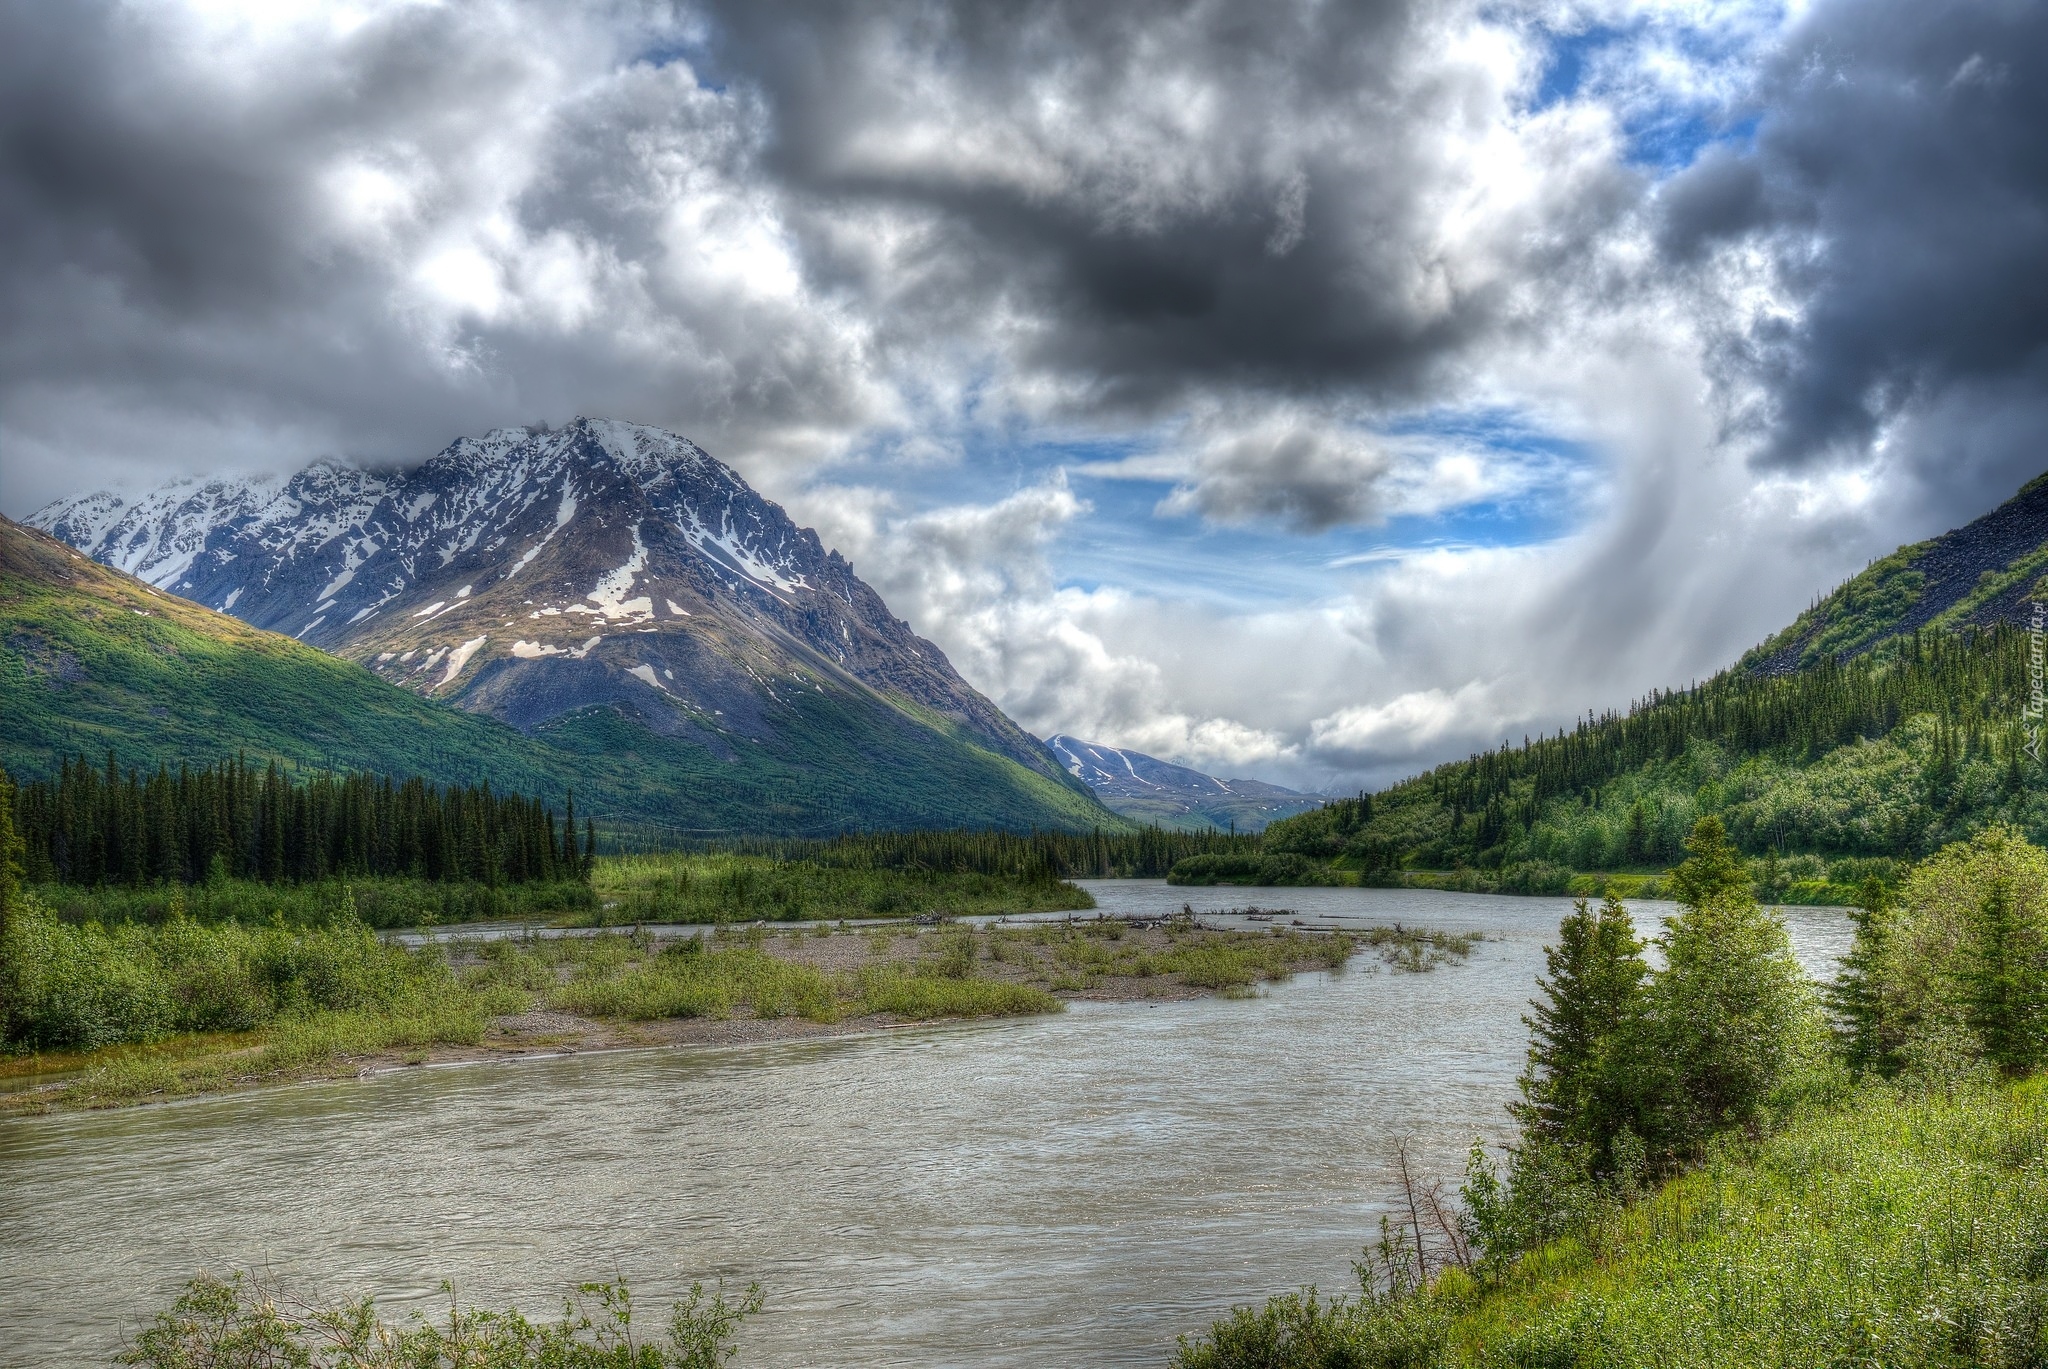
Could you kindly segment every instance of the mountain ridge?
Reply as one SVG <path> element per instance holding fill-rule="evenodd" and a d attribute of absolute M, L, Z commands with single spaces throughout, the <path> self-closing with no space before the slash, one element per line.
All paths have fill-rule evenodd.
<path fill-rule="evenodd" d="M 1923 628 L 1982 628 L 1998 623 L 2025 625 L 2030 619 L 2033 602 L 2048 595 L 2048 473 L 2029 481 L 1998 507 L 1960 527 L 1921 542 L 1904 545 L 1836 587 L 1786 627 L 1743 655 L 1736 668 L 1771 675 L 1810 666 L 1825 655 L 1841 659 L 1874 650 Z"/>
<path fill-rule="evenodd" d="M 1246 779 L 1225 780 L 1133 750 L 1083 741 L 1066 734 L 1056 734 L 1045 741 L 1069 772 L 1089 785 L 1103 805 L 1133 819 L 1193 830 L 1212 828 L 1257 832 L 1271 822 L 1322 806 L 1327 796 L 1306 794 L 1262 781 Z"/>

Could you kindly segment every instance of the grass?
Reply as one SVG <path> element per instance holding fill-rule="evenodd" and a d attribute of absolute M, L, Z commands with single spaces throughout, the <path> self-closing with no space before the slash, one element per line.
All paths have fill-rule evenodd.
<path fill-rule="evenodd" d="M 1446 961 L 1464 958 L 1482 937 L 1403 928 L 1375 928 L 1359 933 L 1310 934 L 1282 928 L 1258 932 L 1223 932 L 1168 926 L 1162 947 L 1129 933 L 1121 922 L 1106 919 L 1019 927 L 994 927 L 980 935 L 978 955 L 1019 967 L 1046 987 L 1063 992 L 1085 992 L 1110 979 L 1148 979 L 1233 996 L 1248 994 L 1260 984 L 1280 980 L 1306 969 L 1335 969 L 1344 966 L 1360 946 L 1371 946 L 1395 969 L 1429 970 Z"/>
<path fill-rule="evenodd" d="M 916 956 L 851 972 L 829 971 L 767 953 L 759 929 L 662 945 L 644 934 L 487 942 L 451 957 L 439 946 L 410 949 L 380 942 L 360 922 L 318 928 L 214 926 L 176 918 L 158 925 L 70 926 L 30 902 L 9 937 L 9 964 L 14 986 L 10 1056 L 0 1056 L 0 1112 L 108 1106 L 260 1083 L 348 1074 L 364 1060 L 482 1044 L 493 1018 L 542 1010 L 625 1024 L 678 1019 L 791 1018 L 823 1023 L 879 1014 L 911 1021 L 1058 1011 L 1060 1002 L 1042 989 L 976 975 L 976 954 Z"/>
<path fill-rule="evenodd" d="M 1301 1295 L 1239 1312 L 1181 1350 L 1180 1369 L 1223 1369 L 1227 1366 L 1404 1365 L 1433 1369 L 1526 1366 L 1815 1369 L 2038 1365 L 2048 1358 L 2048 1089 L 2039 1082 L 1919 1092 L 1872 1086 L 1835 1109 L 1815 1109 L 1768 1141 L 1724 1144 L 1704 1166 L 1599 1222 L 1588 1236 L 1538 1248 L 1489 1283 L 1450 1269 L 1419 1297 L 1393 1301 L 1366 1296 L 1315 1308 Z"/>
<path fill-rule="evenodd" d="M 834 920 L 927 915 L 972 915 L 1092 909 L 1093 897 L 1073 884 L 976 873 L 944 873 L 921 869 L 856 867 L 724 853 L 621 856 L 600 860 L 593 880 L 598 907 L 576 920 L 586 925 Z"/>

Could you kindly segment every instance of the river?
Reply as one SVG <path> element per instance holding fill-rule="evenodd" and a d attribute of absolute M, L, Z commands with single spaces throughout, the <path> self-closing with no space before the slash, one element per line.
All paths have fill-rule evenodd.
<path fill-rule="evenodd" d="M 1351 1263 L 1397 1193 L 1388 1162 L 1404 1136 L 1428 1171 L 1454 1176 L 1474 1135 L 1501 1138 L 1526 1037 L 1519 1020 L 1567 900 L 1351 889 L 1170 889 L 1155 881 L 1087 881 L 1103 910 L 1127 915 L 1193 907 L 1209 914 L 1256 900 L 1320 925 L 1395 923 L 1490 934 L 1468 961 L 1424 974 L 1393 973 L 1367 953 L 1342 972 L 1299 976 L 1252 999 L 1076 1006 L 1057 1016 L 742 1047 L 645 1051 L 414 1070 L 117 1112 L 0 1121 L 0 1365 L 102 1364 L 195 1270 L 261 1269 L 304 1291 L 335 1298 L 374 1294 L 385 1311 L 432 1310 L 443 1278 L 476 1303 L 548 1313 L 575 1281 L 627 1276 L 649 1323 L 693 1280 L 761 1281 L 768 1309 L 743 1329 L 738 1366 L 1162 1365 L 1175 1343 L 1233 1305 L 1312 1282 L 1342 1292 Z M 1847 944 L 1848 920 L 1836 910 L 1786 910 L 1801 961 L 1822 973 Z M 1647 931 L 1669 905 L 1636 909 Z"/>

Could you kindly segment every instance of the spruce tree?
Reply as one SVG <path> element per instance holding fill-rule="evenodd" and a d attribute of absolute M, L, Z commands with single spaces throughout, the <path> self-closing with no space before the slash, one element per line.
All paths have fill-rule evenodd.
<path fill-rule="evenodd" d="M 1692 1154 L 1716 1132 L 1756 1125 L 1782 1087 L 1811 1062 L 1826 1029 L 1811 987 L 1793 956 L 1784 924 L 1752 897 L 1738 860 L 1715 819 L 1702 819 L 1686 846 L 1693 854 L 1674 877 L 1686 904 L 1658 940 L 1666 962 L 1645 988 L 1641 1025 L 1627 1051 L 1641 1074 L 1643 1095 L 1652 1124 L 1645 1137 L 1662 1154 Z"/>
<path fill-rule="evenodd" d="M 1635 1125 L 1637 1108 L 1617 1046 L 1635 1017 L 1647 968 L 1630 916 L 1619 900 L 1609 895 L 1596 914 L 1582 898 L 1560 924 L 1558 945 L 1546 948 L 1547 977 L 1537 980 L 1543 997 L 1531 1001 L 1532 1015 L 1523 1018 L 1531 1033 L 1527 1065 L 1519 1081 L 1523 1099 L 1511 1108 L 1528 1137 L 1580 1153 L 1593 1176 L 1611 1177 L 1614 1165 L 1614 1143 L 1622 1131 Z"/>
<path fill-rule="evenodd" d="M 1751 885 L 1739 851 L 1728 838 L 1724 825 L 1719 817 L 1710 815 L 1699 819 L 1683 845 L 1689 856 L 1672 873 L 1667 891 L 1677 902 L 1696 909 L 1724 897 L 1750 897 Z"/>
<path fill-rule="evenodd" d="M 22 844 L 17 834 L 14 820 L 17 791 L 13 781 L 4 768 L 0 768 L 0 948 L 4 948 L 12 925 L 14 910 L 17 903 L 22 872 Z M 0 975 L 0 992 L 4 992 L 4 975 Z"/>
<path fill-rule="evenodd" d="M 0 768 L 0 1044 L 9 1039 L 13 1024 L 12 1017 L 16 970 L 13 958 L 12 933 L 19 894 L 21 870 L 21 844 L 16 835 L 14 819 L 16 788 L 4 768 Z"/>
<path fill-rule="evenodd" d="M 1851 946 L 1843 956 L 1837 976 L 1823 989 L 1825 1002 L 1833 1018 L 1844 1061 L 1853 1074 L 1889 1076 L 1899 1067 L 1895 1045 L 1887 1037 L 1878 980 L 1892 909 L 1889 889 L 1875 876 L 1869 876 L 1861 886 L 1857 907 L 1850 912 L 1855 931 Z"/>
<path fill-rule="evenodd" d="M 1970 930 L 1972 940 L 1963 989 L 1967 1019 L 1980 1041 L 1985 1059 L 2010 1076 L 2030 1073 L 2042 1060 L 2044 1027 L 2048 1027 L 2048 986 L 2038 956 L 2030 954 L 2023 942 L 2007 879 L 1997 877 L 1976 910 Z"/>

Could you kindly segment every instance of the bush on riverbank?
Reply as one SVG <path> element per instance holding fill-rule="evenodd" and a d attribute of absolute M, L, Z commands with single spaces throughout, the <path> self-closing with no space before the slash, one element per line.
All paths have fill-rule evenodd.
<path fill-rule="evenodd" d="M 74 926 L 52 915 L 34 899 L 23 899 L 0 951 L 7 1015 L 0 1025 L 0 1042 L 31 1050 L 86 1050 L 127 1042 L 149 1042 L 179 1032 L 248 1032 L 282 1018 L 323 1012 L 378 1013 L 424 998 L 446 979 L 440 961 L 381 944 L 368 927 L 346 917 L 320 927 L 246 927 L 233 922 L 209 927 L 177 914 L 158 925 Z"/>
<path fill-rule="evenodd" d="M 708 1294 L 699 1282 L 673 1307 L 662 1339 L 633 1332 L 633 1303 L 626 1282 L 582 1284 L 555 1322 L 533 1322 L 515 1309 L 497 1312 L 463 1306 L 451 1295 L 446 1319 L 393 1324 L 380 1320 L 370 1299 L 327 1307 L 236 1274 L 224 1279 L 201 1274 L 117 1361 L 147 1369 L 522 1369 L 715 1369 L 733 1359 L 737 1330 L 764 1305 L 758 1283 L 729 1301 L 721 1284 Z"/>

